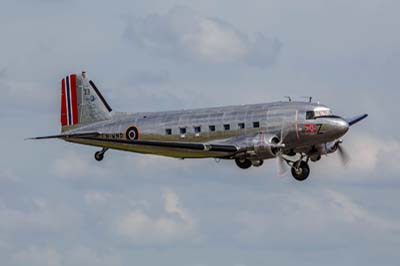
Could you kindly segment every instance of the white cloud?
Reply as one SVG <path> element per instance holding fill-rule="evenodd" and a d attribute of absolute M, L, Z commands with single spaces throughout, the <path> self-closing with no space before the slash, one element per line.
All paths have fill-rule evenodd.
<path fill-rule="evenodd" d="M 125 34 L 126 38 L 137 47 L 141 47 L 154 54 L 163 56 L 167 56 L 174 59 L 193 59 L 194 61 L 210 63 L 222 63 L 243 62 L 260 67 L 266 67 L 274 64 L 281 49 L 281 43 L 279 40 L 267 37 L 261 33 L 256 34 L 252 39 L 246 34 L 241 32 L 232 25 L 228 23 L 218 19 L 201 16 L 192 10 L 186 7 L 179 6 L 173 8 L 165 15 L 153 14 L 141 19 L 134 19 L 129 22 Z"/>
<path fill-rule="evenodd" d="M 112 196 L 112 194 L 108 192 L 90 191 L 92 192 L 89 192 L 85 193 L 84 198 L 87 205 L 100 205 L 105 203 L 109 201 Z"/>
<path fill-rule="evenodd" d="M 195 232 L 195 227 L 192 219 L 186 210 L 182 209 L 179 205 L 179 199 L 175 192 L 168 190 L 163 194 L 164 202 L 164 213 L 156 215 L 151 215 L 140 209 L 134 209 L 118 217 L 115 221 L 114 228 L 117 235 L 131 243 L 137 245 L 149 245 L 168 244 L 185 240 L 194 236 Z"/>
<path fill-rule="evenodd" d="M 25 249 L 18 250 L 14 254 L 10 254 L 11 260 L 11 264 L 17 266 L 21 265 L 44 266 L 75 265 L 100 265 L 98 266 L 107 265 L 121 265 L 121 261 L 117 256 L 106 254 L 102 254 L 93 249 L 81 246 L 78 246 L 71 249 L 63 249 L 52 247 L 46 247 L 32 246 Z"/>
<path fill-rule="evenodd" d="M 346 167 L 342 167 L 339 155 L 337 154 L 331 154 L 327 157 L 323 157 L 322 160 L 315 165 L 321 173 L 333 173 L 336 177 L 341 176 L 347 179 L 350 173 L 355 177 L 359 176 L 363 173 L 362 178 L 365 178 L 365 173 L 371 173 L 374 178 L 377 177 L 376 171 L 379 171 L 387 173 L 395 173 L 400 170 L 400 164 L 398 163 L 400 160 L 400 141 L 390 137 L 381 138 L 365 132 L 356 131 L 352 131 L 344 139 L 342 146 L 346 151 L 350 158 L 348 165 Z"/>
<path fill-rule="evenodd" d="M 400 141 L 392 138 L 387 138 L 377 137 L 366 133 L 354 132 L 353 137 L 349 141 L 349 145 L 348 150 L 352 154 L 350 166 L 351 167 L 358 170 L 368 171 L 376 169 L 379 166 L 386 167 L 392 170 L 400 170 Z"/>
<path fill-rule="evenodd" d="M 72 210 L 63 206 L 52 204 L 45 200 L 33 198 L 29 200 L 30 207 L 25 209 L 9 207 L 6 203 L 0 202 L 0 233 L 11 236 L 15 233 L 27 232 L 56 233 L 64 232 L 72 226 L 79 226 L 80 222 L 78 214 Z"/>
<path fill-rule="evenodd" d="M 74 180 L 78 179 L 82 177 L 91 177 L 102 178 L 107 177 L 109 173 L 106 168 L 102 168 L 101 165 L 94 161 L 93 157 L 89 158 L 85 157 L 85 154 L 69 150 L 62 154 L 62 156 L 54 160 L 51 166 L 51 172 L 57 176 L 67 179 Z"/>
<path fill-rule="evenodd" d="M 25 250 L 22 250 L 13 255 L 12 261 L 14 265 L 18 265 L 45 266 L 58 266 L 62 265 L 61 258 L 61 254 L 56 250 L 52 248 L 43 248 L 31 247 Z"/>
<path fill-rule="evenodd" d="M 0 172 L 0 183 L 4 182 L 7 183 L 14 183 L 20 181 L 19 177 L 11 170 L 9 169 L 1 169 Z"/>
<path fill-rule="evenodd" d="M 119 257 L 115 255 L 111 254 L 103 253 L 97 251 L 91 248 L 85 247 L 78 247 L 63 253 L 64 257 L 65 265 L 98 265 L 96 266 L 122 265 Z"/>
<path fill-rule="evenodd" d="M 261 198 L 262 202 L 272 209 L 272 212 L 243 211 L 239 211 L 237 216 L 241 229 L 239 233 L 239 239 L 249 241 L 262 241 L 267 235 L 269 240 L 285 241 L 290 238 L 293 241 L 301 240 L 306 236 L 311 240 L 328 231 L 350 234 L 357 234 L 366 230 L 372 230 L 375 232 L 366 237 L 374 238 L 378 234 L 385 232 L 399 232 L 400 228 L 399 221 L 371 211 L 364 207 L 349 196 L 339 192 L 331 190 L 326 190 L 316 193 L 306 193 L 295 191 L 287 191 L 287 195 L 275 193 Z M 275 232 L 276 228 L 280 228 L 280 232 Z"/>
<path fill-rule="evenodd" d="M 0 81 L 0 86 L 2 90 L 3 95 L 0 99 L 0 103 L 4 106 L 10 107 L 8 109 L 29 110 L 49 110 L 58 105 L 58 97 L 57 90 L 53 90 L 36 82 L 25 81 L 8 79 L 6 76 L 4 79 Z"/>

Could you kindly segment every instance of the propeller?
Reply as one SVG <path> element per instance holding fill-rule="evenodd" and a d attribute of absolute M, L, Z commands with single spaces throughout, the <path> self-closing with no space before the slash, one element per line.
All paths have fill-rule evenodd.
<path fill-rule="evenodd" d="M 342 163 L 345 166 L 347 166 L 350 160 L 350 157 L 347 151 L 340 145 L 341 143 L 340 141 L 337 146 L 338 153 Z"/>
<path fill-rule="evenodd" d="M 277 171 L 279 176 L 285 176 L 288 172 L 288 168 L 286 162 L 283 158 L 282 155 L 280 155 L 276 157 Z"/>
<path fill-rule="evenodd" d="M 283 120 L 281 130 L 280 139 L 279 143 L 276 144 L 275 147 L 278 148 L 278 152 L 276 154 L 277 171 L 279 176 L 283 176 L 287 174 L 288 170 L 288 168 L 285 160 L 283 157 L 283 150 L 281 150 L 285 147 L 284 140 L 287 136 L 289 134 L 289 130 L 287 130 L 287 126 L 285 126 L 285 122 Z"/>

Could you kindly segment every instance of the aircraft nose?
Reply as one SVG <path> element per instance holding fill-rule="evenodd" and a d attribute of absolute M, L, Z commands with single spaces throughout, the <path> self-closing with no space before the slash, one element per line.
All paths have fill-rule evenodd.
<path fill-rule="evenodd" d="M 335 125 L 336 123 L 336 128 L 337 132 L 341 135 L 343 135 L 348 132 L 350 125 L 349 127 L 349 123 L 345 120 L 341 118 L 339 120 L 338 118 L 336 122 Z"/>

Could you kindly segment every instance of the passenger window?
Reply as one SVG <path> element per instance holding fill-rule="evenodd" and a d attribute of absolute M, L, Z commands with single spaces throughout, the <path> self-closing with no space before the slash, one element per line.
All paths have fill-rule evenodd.
<path fill-rule="evenodd" d="M 253 122 L 253 128 L 260 128 L 260 122 Z"/>
<path fill-rule="evenodd" d="M 238 126 L 239 129 L 245 129 L 245 123 L 239 123 Z"/>
<path fill-rule="evenodd" d="M 215 125 L 210 125 L 209 128 L 210 133 L 211 132 L 215 132 L 216 130 L 216 129 Z"/>
<path fill-rule="evenodd" d="M 166 135 L 172 135 L 172 129 L 166 129 L 165 131 Z"/>
<path fill-rule="evenodd" d="M 180 133 L 181 135 L 185 135 L 187 130 L 185 129 L 187 128 L 180 128 Z"/>
<path fill-rule="evenodd" d="M 306 114 L 306 120 L 308 120 L 315 119 L 315 115 L 314 111 L 307 111 Z"/>
<path fill-rule="evenodd" d="M 194 132 L 197 134 L 201 133 L 201 127 L 200 126 L 196 126 L 195 128 L 194 126 Z"/>
<path fill-rule="evenodd" d="M 225 131 L 229 131 L 230 129 L 230 124 L 224 124 L 224 129 Z"/>

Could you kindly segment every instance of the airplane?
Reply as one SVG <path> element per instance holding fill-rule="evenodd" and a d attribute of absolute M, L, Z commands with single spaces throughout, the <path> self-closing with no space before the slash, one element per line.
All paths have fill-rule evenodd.
<path fill-rule="evenodd" d="M 347 133 L 350 127 L 366 118 L 369 114 L 364 114 L 347 119 L 334 115 L 329 107 L 311 101 L 293 101 L 289 96 L 287 101 L 257 104 L 160 112 L 148 112 L 130 113 L 114 112 L 92 80 L 88 79 L 85 70 L 80 74 L 70 74 L 61 80 L 61 134 L 50 136 L 31 138 L 36 140 L 51 139 L 60 139 L 72 143 L 94 146 L 102 148 L 94 154 L 97 161 L 102 161 L 106 152 L 110 149 L 171 157 L 180 159 L 211 158 L 218 160 L 234 160 L 237 166 L 242 169 L 262 166 L 265 160 L 276 158 L 278 163 L 278 174 L 283 175 L 288 164 L 294 180 L 305 181 L 310 175 L 309 161 L 317 162 L 325 155 L 338 152 L 345 164 L 349 157 L 342 147 L 342 137 Z"/>

